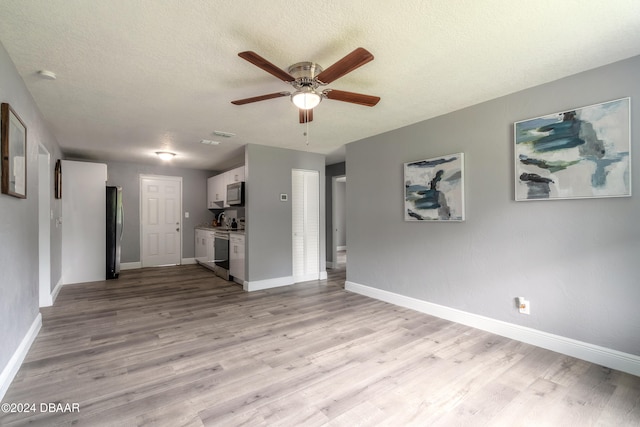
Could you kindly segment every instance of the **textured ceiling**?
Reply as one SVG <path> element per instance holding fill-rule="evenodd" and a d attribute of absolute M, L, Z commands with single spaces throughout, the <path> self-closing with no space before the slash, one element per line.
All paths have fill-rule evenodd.
<path fill-rule="evenodd" d="M 402 0 L 254 1 L 151 0 L 1 0 L 0 5 L 0 41 L 4 45 L 66 155 L 88 159 L 151 162 L 158 162 L 153 153 L 164 148 L 176 152 L 175 166 L 206 169 L 223 169 L 233 166 L 246 142 L 328 154 L 327 164 L 341 160 L 346 143 L 394 129 L 562 77 L 640 54 L 640 0 L 526 0 Z M 238 51 L 252 50 L 283 69 L 296 62 L 313 61 L 326 68 L 359 46 L 368 49 L 376 59 L 331 84 L 330 88 L 381 96 L 380 104 L 372 108 L 326 99 L 314 110 L 314 120 L 309 126 L 308 146 L 295 108 L 286 97 L 241 106 L 231 105 L 231 100 L 290 90 L 290 86 L 237 56 Z M 212 134 L 216 129 L 237 134 L 214 147 L 198 143 L 203 139 L 220 139 Z M 37 70 L 48 69 L 58 74 L 55 81 L 39 78 Z"/>

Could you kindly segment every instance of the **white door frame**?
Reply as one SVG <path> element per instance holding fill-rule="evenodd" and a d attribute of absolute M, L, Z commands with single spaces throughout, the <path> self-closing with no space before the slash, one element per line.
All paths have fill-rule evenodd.
<path fill-rule="evenodd" d="M 142 191 L 143 190 L 142 183 L 143 179 L 167 180 L 171 181 L 175 181 L 179 183 L 180 187 L 179 214 L 178 216 L 179 220 L 179 228 L 180 244 L 178 265 L 182 264 L 183 242 L 183 225 L 182 216 L 183 194 L 182 177 L 176 176 L 153 175 L 145 174 L 139 174 L 139 222 L 140 233 L 139 238 L 140 250 L 140 265 L 143 265 L 144 254 L 143 252 L 144 248 L 143 239 L 143 223 L 142 206 L 143 202 Z"/>
<path fill-rule="evenodd" d="M 51 194 L 50 153 L 43 144 L 39 143 L 38 160 L 38 215 L 39 219 L 38 236 L 38 243 L 39 251 L 38 255 L 39 263 L 39 306 L 44 307 L 51 306 L 53 302 L 51 294 L 51 237 L 50 233 L 51 223 Z"/>

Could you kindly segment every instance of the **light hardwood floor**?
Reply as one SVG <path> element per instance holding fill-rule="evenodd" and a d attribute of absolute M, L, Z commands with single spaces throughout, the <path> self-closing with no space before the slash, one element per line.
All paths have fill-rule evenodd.
<path fill-rule="evenodd" d="M 124 271 L 119 280 L 64 286 L 54 306 L 43 310 L 43 327 L 3 402 L 37 404 L 36 413 L 0 413 L 0 425 L 165 426 L 406 426 L 640 426 L 640 378 L 345 291 L 343 270 L 331 270 L 327 280 L 249 293 L 196 265 Z M 78 403 L 80 412 L 40 412 L 40 403 Z"/>

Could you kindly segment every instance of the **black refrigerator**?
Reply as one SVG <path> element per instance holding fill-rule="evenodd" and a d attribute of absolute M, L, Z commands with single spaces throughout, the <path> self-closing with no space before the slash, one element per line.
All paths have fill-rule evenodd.
<path fill-rule="evenodd" d="M 118 278 L 120 270 L 121 244 L 123 229 L 123 216 L 122 193 L 122 187 L 108 186 L 106 188 L 106 279 L 114 279 Z"/>

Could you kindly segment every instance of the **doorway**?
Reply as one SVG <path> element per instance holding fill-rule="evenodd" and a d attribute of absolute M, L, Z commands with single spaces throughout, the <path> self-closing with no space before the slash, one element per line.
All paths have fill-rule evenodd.
<path fill-rule="evenodd" d="M 147 175 L 140 175 L 140 227 L 141 267 L 149 267 L 181 264 L 182 244 L 181 222 L 182 200 L 182 177 Z"/>
<path fill-rule="evenodd" d="M 319 171 L 292 169 L 292 227 L 293 279 L 295 283 L 319 279 L 320 275 L 319 262 L 319 215 Z"/>
<path fill-rule="evenodd" d="M 53 305 L 51 294 L 51 272 L 50 221 L 52 216 L 51 209 L 51 199 L 50 155 L 47 149 L 40 143 L 38 154 L 38 221 L 39 225 L 38 230 L 38 243 L 39 251 L 38 255 L 39 263 L 39 307 L 45 307 Z"/>
<path fill-rule="evenodd" d="M 346 224 L 346 176 L 336 176 L 332 178 L 332 232 L 331 236 L 332 240 L 331 251 L 331 266 L 335 269 L 346 269 L 347 249 Z"/>

